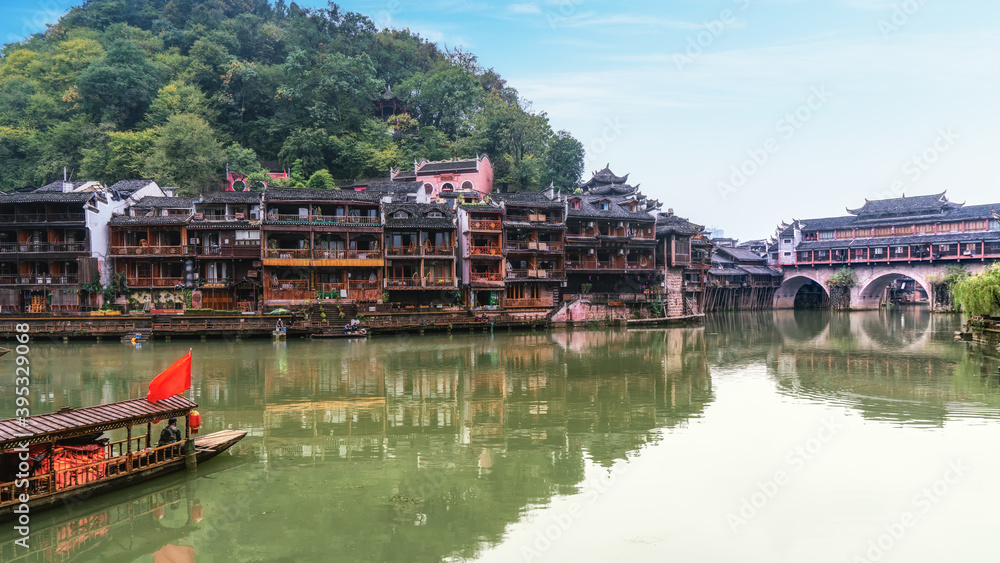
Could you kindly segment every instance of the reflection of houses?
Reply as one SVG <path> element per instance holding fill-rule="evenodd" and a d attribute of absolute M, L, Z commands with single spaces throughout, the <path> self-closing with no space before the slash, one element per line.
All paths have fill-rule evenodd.
<path fill-rule="evenodd" d="M 458 205 L 460 256 L 460 265 L 466 304 L 471 307 L 499 307 L 504 286 L 503 225 L 503 208 L 494 201 L 485 201 L 477 203 L 463 203 Z"/>
<path fill-rule="evenodd" d="M 195 275 L 202 293 L 203 307 L 224 310 L 256 311 L 261 289 L 260 266 L 261 254 L 260 231 L 260 193 L 250 192 L 217 192 L 200 198 L 195 204 L 195 212 L 188 226 L 188 242 L 193 245 L 196 258 Z"/>
<path fill-rule="evenodd" d="M 435 301 L 449 304 L 453 301 L 448 293 L 457 290 L 455 247 L 457 230 L 455 212 L 445 204 L 391 203 L 385 205 L 385 251 L 386 259 L 385 284 L 391 301 L 412 305 L 428 305 Z"/>
<path fill-rule="evenodd" d="M 195 246 L 189 243 L 188 222 L 193 213 L 194 200 L 190 198 L 172 197 L 145 197 L 130 208 L 128 214 L 116 216 L 109 222 L 111 239 L 110 254 L 115 259 L 115 272 L 124 275 L 129 288 L 135 290 L 170 289 L 193 286 Z"/>
<path fill-rule="evenodd" d="M 380 212 L 380 192 L 341 190 L 282 189 L 266 189 L 263 200 L 262 220 L 264 300 L 271 304 L 303 302 L 312 299 L 350 299 L 363 302 L 374 302 L 381 297 L 384 264 L 382 250 L 382 220 Z"/>
<path fill-rule="evenodd" d="M 566 266 L 568 274 L 568 293 L 580 293 L 585 283 L 598 293 L 640 293 L 656 285 L 655 248 L 656 244 L 655 219 L 648 211 L 659 205 L 656 201 L 647 201 L 637 188 L 626 184 L 627 176 L 619 177 L 606 168 L 594 174 L 592 179 L 581 185 L 583 194 L 569 196 L 566 241 Z"/>
<path fill-rule="evenodd" d="M 95 282 L 109 282 L 110 266 L 107 262 L 108 238 L 107 224 L 113 213 L 121 211 L 130 201 L 130 196 L 162 195 L 162 191 L 153 182 L 132 190 L 110 191 L 96 182 L 55 182 L 32 192 L 0 195 L 0 312 L 69 312 L 96 304 L 84 301 L 89 296 L 81 295 L 81 286 Z"/>
<path fill-rule="evenodd" d="M 781 285 L 783 274 L 767 267 L 767 259 L 746 249 L 727 246 L 717 246 L 711 258 L 712 268 L 708 270 L 708 280 L 705 299 L 705 311 L 737 309 L 762 309 L 771 308 L 776 290 Z"/>
<path fill-rule="evenodd" d="M 663 292 L 666 300 L 666 316 L 678 316 L 702 313 L 705 279 L 710 263 L 712 245 L 703 234 L 704 228 L 674 214 L 671 208 L 667 213 L 658 213 L 656 220 L 656 233 L 657 237 L 656 258 L 657 264 L 661 266 L 664 278 Z"/>
<path fill-rule="evenodd" d="M 556 199 L 552 190 L 542 193 L 531 192 L 523 193 L 497 194 L 505 206 L 504 223 L 504 248 L 506 256 L 506 293 L 503 303 L 504 308 L 533 307 L 551 308 L 559 302 L 559 289 L 566 277 L 564 262 L 564 236 L 566 231 L 565 212 L 565 203 Z"/>

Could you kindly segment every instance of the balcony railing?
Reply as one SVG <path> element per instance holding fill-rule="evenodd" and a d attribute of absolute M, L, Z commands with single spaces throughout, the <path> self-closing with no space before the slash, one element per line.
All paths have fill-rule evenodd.
<path fill-rule="evenodd" d="M 566 261 L 566 268 L 569 270 L 623 270 L 627 269 L 627 263 L 621 260 L 617 261 L 612 261 L 589 260 L 585 261 Z"/>
<path fill-rule="evenodd" d="M 209 256 L 245 258 L 258 258 L 261 254 L 261 248 L 259 244 L 251 245 L 237 244 L 239 245 L 203 245 L 197 247 L 197 254 L 204 256 Z"/>
<path fill-rule="evenodd" d="M 266 249 L 264 252 L 264 258 L 269 259 L 295 259 L 308 260 L 312 258 L 312 250 L 304 249 Z"/>
<path fill-rule="evenodd" d="M 86 215 L 83 213 L 48 213 L 46 222 L 86 222 Z"/>
<path fill-rule="evenodd" d="M 502 256 L 502 251 L 500 247 L 496 245 L 492 245 L 490 246 L 470 246 L 470 255 L 477 256 Z"/>
<path fill-rule="evenodd" d="M 506 249 L 510 251 L 529 251 L 552 252 L 561 252 L 563 248 L 562 242 L 558 241 L 515 241 L 507 240 L 505 244 Z"/>
<path fill-rule="evenodd" d="M 504 278 L 503 274 L 499 272 L 473 272 L 469 275 L 472 282 L 503 282 Z"/>
<path fill-rule="evenodd" d="M 455 278 L 450 276 L 446 277 L 436 277 L 429 275 L 422 277 L 418 275 L 414 275 L 409 277 L 395 278 L 394 277 L 386 278 L 386 286 L 389 288 L 428 288 L 455 287 Z"/>
<path fill-rule="evenodd" d="M 563 222 L 562 218 L 557 215 L 535 214 L 507 214 L 504 219 L 508 222 L 537 223 L 557 224 Z"/>
<path fill-rule="evenodd" d="M 417 245 L 411 245 L 409 246 L 390 246 L 386 248 L 386 256 L 419 256 L 421 253 L 421 247 Z"/>
<path fill-rule="evenodd" d="M 126 282 L 130 289 L 141 288 L 171 288 L 183 285 L 185 279 L 181 277 L 127 277 Z"/>
<path fill-rule="evenodd" d="M 62 285 L 77 284 L 79 280 L 78 274 L 8 274 L 0 275 L 0 285 Z"/>
<path fill-rule="evenodd" d="M 132 255 L 141 256 L 145 255 L 164 256 L 187 256 L 196 254 L 196 247 L 193 245 L 182 245 L 174 246 L 156 245 L 136 246 L 114 245 L 111 248 L 111 254 L 117 256 L 127 256 Z"/>
<path fill-rule="evenodd" d="M 313 259 L 318 260 L 382 260 L 383 256 L 382 252 L 378 250 L 329 250 L 317 249 L 313 251 Z"/>
<path fill-rule="evenodd" d="M 269 224 L 292 223 L 300 223 L 330 225 L 353 225 L 376 226 L 381 225 L 381 220 L 378 216 L 340 215 L 318 215 L 296 214 L 267 214 L 264 218 L 264 222 Z"/>
<path fill-rule="evenodd" d="M 543 307 L 547 308 L 552 306 L 552 302 L 551 299 L 512 299 L 508 298 L 503 301 L 504 307 L 511 308 L 529 308 L 536 307 L 540 308 Z"/>
<path fill-rule="evenodd" d="M 560 279 L 564 277 L 564 271 L 560 269 L 530 269 L 513 269 L 507 271 L 507 280 L 518 279 L 547 279 L 549 278 Z"/>
<path fill-rule="evenodd" d="M 474 231 L 481 231 L 498 232 L 502 230 L 502 222 L 498 219 L 494 220 L 470 220 L 470 229 Z"/>
<path fill-rule="evenodd" d="M 62 252 L 84 252 L 88 250 L 88 245 L 84 242 L 68 242 L 46 243 L 40 242 L 38 243 L 0 243 L 0 253 L 39 253 Z"/>

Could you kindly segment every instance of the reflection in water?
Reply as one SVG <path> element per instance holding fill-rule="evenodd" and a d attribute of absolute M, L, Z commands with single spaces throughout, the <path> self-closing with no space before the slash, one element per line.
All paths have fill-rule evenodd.
<path fill-rule="evenodd" d="M 59 560 L 58 545 L 107 559 L 147 556 L 169 545 L 191 547 L 199 559 L 228 561 L 370 560 L 375 561 L 430 561 L 481 556 L 485 547 L 505 544 L 513 526 L 564 495 L 578 495 L 589 472 L 665 450 L 673 460 L 696 433 L 700 442 L 676 461 L 697 465 L 712 454 L 734 482 L 690 482 L 698 490 L 734 488 L 733 500 L 745 494 L 739 468 L 724 456 L 744 445 L 732 443 L 733 425 L 752 417 L 758 425 L 785 414 L 743 382 L 758 377 L 770 394 L 788 403 L 854 412 L 878 426 L 884 421 L 922 433 L 921 428 L 1000 418 L 1000 390 L 994 373 L 998 359 L 969 353 L 950 336 L 961 320 L 913 307 L 853 314 L 784 311 L 713 315 L 703 328 L 615 331 L 568 331 L 383 338 L 368 341 L 197 343 L 193 391 L 207 432 L 232 427 L 252 432 L 234 452 L 200 468 L 198 480 L 151 483 L 183 487 L 177 503 L 161 493 L 161 505 L 141 504 L 150 493 L 135 488 L 90 501 L 69 521 L 61 510 L 36 521 L 39 541 L 50 527 L 55 531 L 39 558 Z M 153 343 L 138 350 L 111 345 L 75 344 L 32 347 L 33 393 L 36 411 L 143 396 L 148 379 L 183 353 L 188 344 Z M 24 555 L 10 550 L 12 531 L 0 528 L 3 562 Z M 114 527 L 120 518 L 99 502 L 127 508 L 128 534 Z M 780 429 L 812 424 L 811 418 L 780 421 Z M 13 397 L 2 395 L 0 412 L 13 413 Z M 792 434 L 769 437 L 779 443 L 802 441 Z M 655 471 L 647 489 L 663 489 Z M 629 511 L 608 517 L 628 519 Z"/>
<path fill-rule="evenodd" d="M 199 504 L 220 508 L 238 498 L 250 499 L 230 523 L 210 529 L 214 542 L 203 527 L 183 532 L 184 543 L 223 560 L 320 560 L 334 544 L 356 559 L 407 561 L 475 556 L 482 545 L 501 540 L 505 528 L 531 506 L 544 505 L 555 495 L 577 492 L 587 460 L 608 466 L 657 441 L 663 432 L 701 415 L 713 394 L 702 328 L 664 331 L 566 332 L 377 339 L 368 341 L 204 343 L 194 350 L 196 360 L 194 392 L 206 432 L 231 427 L 252 431 L 235 453 L 245 458 L 249 447 L 256 462 L 225 471 L 213 484 L 200 479 Z M 65 404 L 87 404 L 141 395 L 150 374 L 174 358 L 182 345 L 158 344 L 117 356 L 106 353 L 109 347 L 74 344 L 40 350 L 34 363 L 52 375 L 35 389 L 56 409 Z M 156 519 L 131 524 L 156 538 Z M 152 553 L 162 545 L 136 547 L 136 553 Z M 109 496 L 120 501 L 136 493 L 128 491 Z M 72 374 L 69 366 L 94 366 Z"/>

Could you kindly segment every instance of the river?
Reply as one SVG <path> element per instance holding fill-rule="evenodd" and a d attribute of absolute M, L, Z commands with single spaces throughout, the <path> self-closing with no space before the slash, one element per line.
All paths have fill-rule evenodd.
<path fill-rule="evenodd" d="M 152 561 L 154 552 L 183 561 L 730 561 L 751 562 L 996 561 L 1000 555 L 992 513 L 1000 496 L 1000 385 L 996 373 L 1000 360 L 952 340 L 961 318 L 906 307 L 888 312 L 843 313 L 791 311 L 714 315 L 702 327 L 640 330 L 563 330 L 382 337 L 361 341 L 214 341 L 141 344 L 32 341 L 32 408 L 35 413 L 143 396 L 150 378 L 193 347 L 193 397 L 200 405 L 205 432 L 232 427 L 251 431 L 233 451 L 201 465 L 197 479 L 179 475 L 32 516 L 32 552 L 14 547 L 11 524 L 0 527 L 0 561 Z M 0 417 L 14 416 L 13 363 L 8 361 L 0 395 Z"/>

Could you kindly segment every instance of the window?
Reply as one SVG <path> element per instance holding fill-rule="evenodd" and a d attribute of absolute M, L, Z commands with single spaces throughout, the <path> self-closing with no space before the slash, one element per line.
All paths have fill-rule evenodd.
<path fill-rule="evenodd" d="M 834 231 L 823 231 L 818 233 L 818 240 L 832 240 L 836 237 Z"/>
<path fill-rule="evenodd" d="M 790 244 L 792 243 L 792 239 L 783 239 L 783 243 L 786 244 Z"/>
<path fill-rule="evenodd" d="M 429 183 L 425 183 L 423 187 L 424 187 L 424 193 L 427 195 L 431 195 L 433 192 L 433 185 Z"/>
<path fill-rule="evenodd" d="M 875 248 L 874 251 L 874 255 L 882 255 L 883 253 L 883 248 Z"/>
<path fill-rule="evenodd" d="M 437 211 L 432 211 L 428 213 L 427 217 L 430 218 L 443 218 L 444 216 L 443 212 Z"/>
<path fill-rule="evenodd" d="M 599 204 L 600 209 L 603 210 L 609 210 L 610 206 L 608 201 L 601 201 Z"/>
<path fill-rule="evenodd" d="M 950 245 L 946 244 L 942 245 L 938 245 L 938 250 L 941 252 L 946 252 L 950 251 Z"/>
<path fill-rule="evenodd" d="M 573 209 L 579 210 L 580 208 L 580 203 L 581 203 L 579 199 L 572 199 L 570 202 L 572 210 Z"/>
<path fill-rule="evenodd" d="M 454 186 L 450 183 L 445 183 L 444 185 L 443 183 L 441 190 L 444 191 L 450 191 L 448 192 L 454 191 Z"/>
<path fill-rule="evenodd" d="M 470 181 L 464 181 L 462 185 L 462 190 L 469 191 L 470 191 L 474 190 L 474 186 L 472 182 Z"/>
<path fill-rule="evenodd" d="M 236 240 L 260 240 L 260 231 L 254 230 L 236 230 Z"/>
<path fill-rule="evenodd" d="M 410 216 L 404 211 L 398 211 L 393 214 L 393 218 L 396 219 L 406 219 Z"/>
<path fill-rule="evenodd" d="M 784 256 L 789 257 L 791 256 L 791 252 L 784 252 L 783 254 Z"/>

